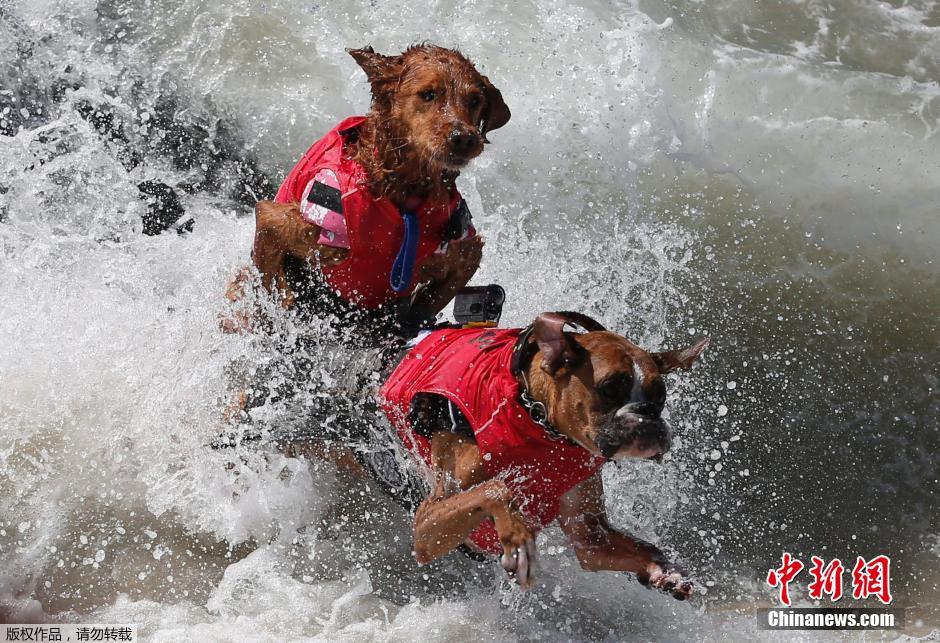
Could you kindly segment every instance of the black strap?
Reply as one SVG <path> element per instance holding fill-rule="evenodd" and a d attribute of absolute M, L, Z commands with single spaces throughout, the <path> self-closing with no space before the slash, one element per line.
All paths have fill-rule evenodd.
<path fill-rule="evenodd" d="M 342 195 L 340 190 L 315 180 L 307 196 L 307 201 L 326 208 L 334 212 L 343 214 Z"/>
<path fill-rule="evenodd" d="M 472 217 L 464 199 L 462 197 L 451 213 L 450 218 L 445 229 L 444 242 L 460 239 L 466 234 L 472 222 Z"/>
<path fill-rule="evenodd" d="M 523 366 L 538 350 L 537 345 L 528 341 L 534 331 L 534 324 L 531 324 L 522 329 L 514 345 L 511 357 L 510 366 L 510 370 L 513 375 L 518 377 L 523 371 Z"/>
<path fill-rule="evenodd" d="M 557 441 L 563 441 L 573 445 L 580 446 L 562 433 L 549 421 L 547 409 L 543 403 L 531 397 L 528 391 L 524 374 L 524 366 L 538 350 L 537 343 L 528 341 L 534 330 L 534 324 L 531 324 L 521 331 L 513 348 L 510 364 L 510 370 L 513 375 L 522 380 L 519 390 L 519 403 L 525 408 L 533 422 L 542 427 L 550 439 Z"/>

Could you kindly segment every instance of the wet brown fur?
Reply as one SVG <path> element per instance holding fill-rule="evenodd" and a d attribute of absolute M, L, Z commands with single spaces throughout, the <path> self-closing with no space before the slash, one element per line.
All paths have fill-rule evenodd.
<path fill-rule="evenodd" d="M 581 444 L 594 445 L 594 414 L 602 404 L 595 387 L 600 382 L 617 373 L 624 373 L 632 377 L 638 373 L 642 375 L 641 387 L 651 393 L 662 381 L 663 369 L 688 368 L 694 359 L 684 366 L 672 358 L 662 367 L 657 361 L 657 356 L 673 353 L 651 354 L 619 335 L 608 331 L 598 331 L 571 336 L 571 340 L 583 348 L 588 357 L 551 375 L 545 372 L 541 354 L 536 354 L 527 370 L 527 379 L 530 389 L 535 397 L 544 401 L 550 410 L 549 420 L 561 431 Z"/>
<path fill-rule="evenodd" d="M 527 527 L 505 482 L 489 475 L 476 442 L 443 430 L 431 436 L 431 455 L 435 486 L 416 512 L 414 526 L 415 555 L 422 564 L 443 555 L 460 545 L 483 520 L 492 519 L 504 551 L 502 565 L 525 587 L 532 586 L 535 549 L 534 535 Z M 651 354 L 619 335 L 603 330 L 577 335 L 562 335 L 562 324 L 556 324 L 557 335 L 539 343 L 539 350 L 523 368 L 526 374 L 519 384 L 528 387 L 532 397 L 545 405 L 551 422 L 561 433 L 597 454 L 593 430 L 594 420 L 604 404 L 598 398 L 597 384 L 616 373 L 642 374 L 640 386 L 653 392 L 662 375 L 675 369 L 688 369 L 709 342 L 705 339 L 685 349 Z M 607 518 L 602 477 L 599 472 L 562 496 L 558 523 L 571 542 L 582 568 L 593 571 L 609 570 L 633 572 L 642 583 L 684 600 L 692 593 L 692 585 L 680 569 L 668 561 L 658 548 L 611 526 Z M 545 353 L 556 340 L 563 343 L 576 342 L 581 359 L 571 360 L 562 368 L 546 368 Z M 566 313 L 545 313 L 537 319 L 558 318 Z"/>
<path fill-rule="evenodd" d="M 365 169 L 374 196 L 388 198 L 400 208 L 425 199 L 445 205 L 460 168 L 482 152 L 487 132 L 505 124 L 511 115 L 499 92 L 460 52 L 425 44 L 409 48 L 399 56 L 383 56 L 368 48 L 348 51 L 367 74 L 372 90 L 372 107 L 357 139 L 348 145 L 346 152 Z M 318 245 L 320 228 L 303 220 L 297 203 L 285 204 L 263 201 L 257 203 L 253 261 L 266 289 L 280 292 L 282 305 L 288 309 L 295 300 L 286 279 L 284 260 L 289 255 L 322 266 L 336 265 L 348 257 L 348 250 Z M 472 277 L 479 265 L 483 243 L 480 236 L 450 243 L 446 254 L 431 257 L 422 268 L 426 283 L 412 302 L 432 314 L 441 310 Z M 241 298 L 251 273 L 243 268 L 230 284 L 225 295 L 234 303 Z M 221 320 L 225 332 L 239 332 L 251 326 L 251 314 L 242 312 Z M 456 153 L 450 138 L 457 131 L 467 143 Z"/>
<path fill-rule="evenodd" d="M 501 126 L 509 119 L 509 112 L 499 92 L 460 52 L 431 45 L 412 46 L 398 56 L 383 56 L 373 53 L 371 48 L 349 51 L 366 72 L 372 87 L 372 108 L 363 127 L 352 157 L 365 168 L 374 194 L 388 197 L 400 207 L 409 199 L 416 198 L 446 201 L 461 166 L 482 152 L 486 132 Z M 448 138 L 455 129 L 473 137 L 473 145 L 459 158 L 451 159 Z"/>

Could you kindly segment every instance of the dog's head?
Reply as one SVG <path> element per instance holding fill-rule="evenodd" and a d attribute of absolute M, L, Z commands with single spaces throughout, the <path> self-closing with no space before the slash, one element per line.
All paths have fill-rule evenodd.
<path fill-rule="evenodd" d="M 386 56 L 377 53 L 370 47 L 348 51 L 366 73 L 372 89 L 373 107 L 391 126 L 391 130 L 403 139 L 402 144 L 411 144 L 429 165 L 456 172 L 482 152 L 487 132 L 504 126 L 510 117 L 510 113 L 498 89 L 484 76 L 480 74 L 469 60 L 457 51 L 431 45 L 412 46 L 398 56 Z"/>
<path fill-rule="evenodd" d="M 647 352 L 620 335 L 610 332 L 589 317 L 575 313 L 544 313 L 536 320 L 533 333 L 539 349 L 529 368 L 533 391 L 549 409 L 549 418 L 560 431 L 593 452 L 611 459 L 627 457 L 654 458 L 666 452 L 671 444 L 671 430 L 661 415 L 666 401 L 666 388 L 663 375 L 677 369 L 689 369 L 708 344 L 707 337 L 684 349 L 653 353 Z M 581 334 L 565 332 L 564 327 L 569 324 L 580 326 L 589 332 Z"/>

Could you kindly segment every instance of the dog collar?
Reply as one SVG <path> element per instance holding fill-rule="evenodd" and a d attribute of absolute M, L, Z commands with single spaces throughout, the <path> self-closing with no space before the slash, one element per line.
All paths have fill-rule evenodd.
<path fill-rule="evenodd" d="M 521 380 L 519 391 L 519 402 L 528 413 L 532 421 L 543 429 L 551 440 L 567 442 L 578 446 L 582 446 L 562 433 L 549 421 L 547 408 L 543 403 L 533 398 L 529 393 L 523 365 L 535 352 L 530 349 L 532 345 L 528 341 L 534 330 L 534 324 L 531 324 L 521 331 L 513 348 L 510 364 L 510 370 L 512 374 Z"/>

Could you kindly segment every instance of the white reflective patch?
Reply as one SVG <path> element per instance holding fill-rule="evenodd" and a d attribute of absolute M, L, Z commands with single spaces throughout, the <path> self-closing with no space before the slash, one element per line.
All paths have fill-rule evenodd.
<path fill-rule="evenodd" d="M 305 222 L 321 227 L 321 233 L 318 240 L 318 244 L 339 248 L 350 249 L 350 243 L 344 215 L 319 204 L 308 201 L 308 196 L 315 183 L 320 183 L 329 187 L 339 190 L 339 179 L 333 170 L 325 168 L 320 170 L 304 189 L 300 206 L 301 215 Z"/>
<path fill-rule="evenodd" d="M 423 330 L 418 333 L 418 335 L 408 342 L 406 345 L 407 348 L 413 348 L 428 335 L 433 331 L 429 330 Z"/>
<path fill-rule="evenodd" d="M 313 203 L 307 200 L 314 183 L 318 182 L 333 188 L 339 189 L 339 181 L 334 171 L 330 169 L 321 169 L 315 176 L 305 187 L 300 202 L 300 210 L 305 221 L 322 227 L 330 212 L 337 216 L 343 216 L 321 205 Z"/>

